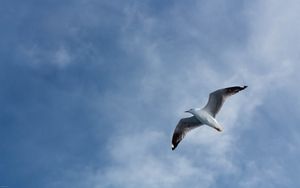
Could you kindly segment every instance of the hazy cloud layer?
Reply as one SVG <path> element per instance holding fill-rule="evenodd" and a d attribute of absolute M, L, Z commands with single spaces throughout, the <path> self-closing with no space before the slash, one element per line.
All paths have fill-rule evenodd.
<path fill-rule="evenodd" d="M 1 128 L 3 143 L 0 149 L 4 151 L 0 176 L 5 178 L 3 185 L 16 186 L 25 185 L 43 187 L 93 187 L 97 188 L 120 187 L 246 187 L 294 187 L 300 184 L 297 175 L 300 171 L 297 164 L 300 153 L 297 148 L 300 144 L 298 122 L 299 91 L 297 87 L 299 64 L 299 4 L 295 1 L 280 2 L 276 1 L 233 1 L 229 2 L 217 1 L 209 2 L 205 1 L 165 2 L 158 1 L 100 2 L 90 1 L 56 2 L 19 4 L 13 18 L 4 17 L 0 23 L 10 23 L 3 32 L 4 42 L 11 45 L 13 50 L 9 52 L 1 45 L 3 58 L 1 82 L 3 86 Z M 247 89 L 228 100 L 217 118 L 225 129 L 221 134 L 207 127 L 202 127 L 188 134 L 176 150 L 171 152 L 170 143 L 172 134 L 178 120 L 188 115 L 183 113 L 187 108 L 204 106 L 210 91 L 232 85 L 249 85 Z M 6 3 L 9 8 L 14 3 Z M 4 169 L 18 169 L 8 171 Z M 17 178 L 19 183 L 14 183 Z"/>

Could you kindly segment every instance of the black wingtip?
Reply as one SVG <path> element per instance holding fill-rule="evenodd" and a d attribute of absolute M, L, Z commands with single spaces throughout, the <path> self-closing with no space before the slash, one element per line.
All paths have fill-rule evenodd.
<path fill-rule="evenodd" d="M 172 151 L 175 150 L 176 146 L 175 148 L 173 144 L 171 147 Z"/>
<path fill-rule="evenodd" d="M 239 90 L 240 91 L 245 89 L 249 86 L 243 85 L 245 86 L 238 86 Z"/>
<path fill-rule="evenodd" d="M 180 141 L 178 142 L 173 142 L 171 147 L 172 149 L 172 151 L 176 149 Z"/>

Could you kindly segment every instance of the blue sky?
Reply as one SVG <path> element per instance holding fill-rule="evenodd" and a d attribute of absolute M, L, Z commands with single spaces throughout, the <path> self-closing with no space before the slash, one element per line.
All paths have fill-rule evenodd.
<path fill-rule="evenodd" d="M 300 14 L 300 5 L 296 0 L 280 1 L 267 0 L 263 1 L 198 1 L 190 0 L 184 1 L 154 0 L 139 1 L 77 0 L 69 1 L 3 0 L 0 9 L 1 38 L 0 49 L 0 102 L 0 186 L 21 187 L 67 188 L 72 187 L 110 188 L 203 187 L 239 187 L 243 188 L 258 187 L 299 187 L 300 129 L 298 125 L 299 119 L 300 92 L 299 86 Z M 202 127 L 188 134 L 175 151 L 171 151 L 171 136 L 179 119 L 188 116 L 182 112 L 192 107 L 200 107 L 206 104 L 208 93 L 216 89 L 234 85 L 248 85 L 248 89 L 227 100 L 217 119 L 225 128 L 221 134 L 207 127 Z"/>

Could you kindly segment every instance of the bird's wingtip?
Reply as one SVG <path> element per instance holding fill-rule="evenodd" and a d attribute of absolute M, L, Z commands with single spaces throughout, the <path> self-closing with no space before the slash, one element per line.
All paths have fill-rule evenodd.
<path fill-rule="evenodd" d="M 176 147 L 172 144 L 171 147 L 172 150 L 175 150 Z"/>
<path fill-rule="evenodd" d="M 242 90 L 247 88 L 249 86 L 245 85 L 242 87 Z"/>

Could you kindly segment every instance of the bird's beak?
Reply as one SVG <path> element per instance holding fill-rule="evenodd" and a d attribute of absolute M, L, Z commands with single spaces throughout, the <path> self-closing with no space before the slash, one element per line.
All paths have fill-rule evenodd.
<path fill-rule="evenodd" d="M 223 131 L 222 128 L 218 127 L 214 127 L 217 131 L 222 132 Z"/>
<path fill-rule="evenodd" d="M 185 113 L 189 113 L 191 111 L 188 110 L 186 111 L 185 112 Z"/>

